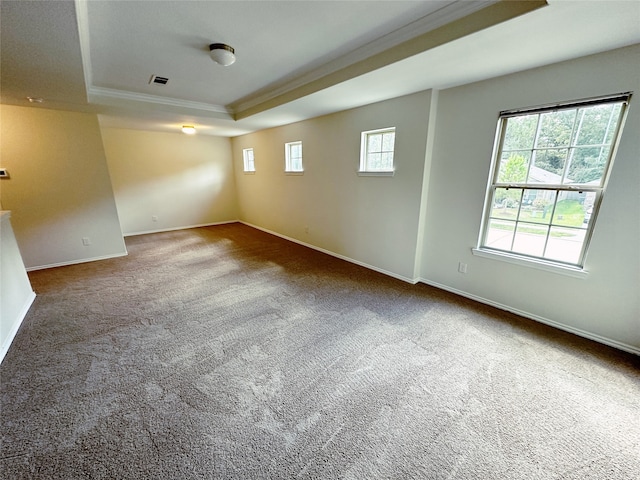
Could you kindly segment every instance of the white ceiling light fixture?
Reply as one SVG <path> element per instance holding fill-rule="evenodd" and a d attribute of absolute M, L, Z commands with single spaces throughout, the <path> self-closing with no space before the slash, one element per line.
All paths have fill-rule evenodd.
<path fill-rule="evenodd" d="M 213 61 L 223 66 L 228 66 L 232 64 L 236 61 L 235 51 L 231 46 L 221 43 L 214 43 L 209 45 L 210 52 L 210 56 Z"/>
<path fill-rule="evenodd" d="M 182 128 L 182 132 L 189 135 L 192 135 L 196 133 L 196 129 L 194 126 L 190 125 L 183 125 Z"/>

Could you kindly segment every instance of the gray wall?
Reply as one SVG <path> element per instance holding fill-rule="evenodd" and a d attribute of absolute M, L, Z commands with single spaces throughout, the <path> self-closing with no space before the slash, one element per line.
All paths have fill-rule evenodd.
<path fill-rule="evenodd" d="M 11 178 L 2 180 L 1 202 L 4 209 L 12 211 L 12 225 L 27 269 L 41 268 L 125 255 L 126 251 L 119 222 L 97 116 L 92 114 L 2 105 L 1 110 L 1 166 L 8 169 Z M 91 245 L 84 245 L 82 238 L 89 238 Z"/>
<path fill-rule="evenodd" d="M 640 352 L 640 185 L 640 46 L 635 46 L 440 92 L 430 180 L 421 276 L 425 281 L 517 311 L 525 315 Z M 584 278 L 577 278 L 472 255 L 471 250 L 477 243 L 498 114 L 503 110 L 624 92 L 635 91 L 608 187 L 597 222 L 585 266 L 588 273 Z M 468 264 L 468 274 L 456 272 L 460 261 Z"/>
<path fill-rule="evenodd" d="M 19 327 L 35 297 L 14 235 L 10 220 L 11 212 L 0 211 L 0 362 L 2 362 Z"/>
<path fill-rule="evenodd" d="M 408 281 L 419 280 L 636 353 L 640 353 L 640 213 L 639 206 L 640 111 L 637 98 L 633 98 L 614 168 L 600 213 L 585 266 L 588 273 L 580 278 L 472 255 L 472 249 L 477 243 L 499 111 L 629 91 L 640 92 L 638 68 L 640 45 L 451 89 L 424 92 L 232 139 L 232 146 L 240 213 L 243 221 Z M 357 177 L 360 131 L 396 125 L 397 174 L 391 178 Z M 284 142 L 303 140 L 305 172 L 303 178 L 284 175 Z M 242 174 L 242 148 L 254 147 L 257 172 L 253 175 Z M 468 264 L 468 274 L 458 273 L 458 262 Z"/>
<path fill-rule="evenodd" d="M 234 138 L 232 144 L 241 219 L 245 222 L 333 253 L 403 279 L 412 280 L 416 277 L 415 262 L 425 159 L 426 137 L 432 92 L 427 91 L 363 107 Z M 361 131 L 396 126 L 395 176 L 391 177 L 358 177 Z M 289 176 L 284 173 L 284 143 L 302 139 L 304 176 Z M 242 148 L 254 148 L 256 172 L 250 176 L 243 173 Z"/>
<path fill-rule="evenodd" d="M 229 138 L 204 135 L 186 135 L 182 133 L 151 132 L 125 129 L 103 128 L 102 135 L 117 207 L 123 233 L 127 235 L 212 224 L 237 220 L 237 204 L 231 152 L 231 143 Z"/>

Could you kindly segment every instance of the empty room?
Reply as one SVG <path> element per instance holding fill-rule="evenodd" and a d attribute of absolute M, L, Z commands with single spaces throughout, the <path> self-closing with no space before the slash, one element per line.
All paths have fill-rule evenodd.
<path fill-rule="evenodd" d="M 640 212 L 640 1 L 504 0 L 384 1 L 232 1 L 0 0 L 0 477 L 10 479 L 632 479 L 640 472 Z"/>

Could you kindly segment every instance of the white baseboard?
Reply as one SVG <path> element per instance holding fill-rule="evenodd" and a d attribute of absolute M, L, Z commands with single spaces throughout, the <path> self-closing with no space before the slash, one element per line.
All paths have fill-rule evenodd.
<path fill-rule="evenodd" d="M 26 272 L 41 270 L 45 269 L 78 264 L 120 257 L 129 255 L 126 251 L 123 253 L 81 259 L 65 262 L 36 266 L 26 268 Z M 162 229 L 151 231 L 138 232 L 123 234 L 124 237 L 141 235 L 154 233 L 158 233 L 195 228 L 205 227 L 219 225 L 234 223 L 238 223 L 238 220 L 231 220 L 229 221 L 179 227 L 166 229 Z"/>
<path fill-rule="evenodd" d="M 515 308 L 481 297 L 435 282 L 420 277 L 419 281 L 426 284 L 484 304 L 492 306 L 515 314 L 559 329 L 574 334 L 636 355 L 640 355 L 640 348 L 630 345 L 577 328 Z"/>
<path fill-rule="evenodd" d="M 161 233 L 166 232 L 205 227 L 220 225 L 234 223 L 238 223 L 238 220 L 230 220 L 226 221 L 211 223 L 194 225 L 168 228 L 153 230 L 124 233 L 123 236 L 126 237 L 157 233 Z"/>
<path fill-rule="evenodd" d="M 548 325 L 573 334 L 640 356 L 640 348 L 561 323 L 553 320 L 478 296 L 423 278 L 409 278 L 325 249 L 244 221 L 234 220 L 222 222 L 189 226 L 145 232 L 129 233 L 124 236 L 131 236 L 211 226 L 233 223 L 240 223 L 275 236 L 366 268 L 405 282 L 413 284 L 420 282 L 505 311 Z M 126 253 L 80 260 L 27 268 L 26 271 L 31 271 L 113 258 L 128 255 Z M 6 353 L 23 319 L 21 319 L 11 336 L 0 351 L 0 363 Z M 24 316 L 35 299 L 35 293 L 24 310 Z"/>
<path fill-rule="evenodd" d="M 0 348 L 0 364 L 3 361 L 21 325 L 36 297 L 35 292 L 31 291 L 30 295 L 29 295 L 14 324 L 11 330 Z"/>
<path fill-rule="evenodd" d="M 240 221 L 238 222 L 248 226 L 265 232 L 292 242 L 332 256 L 340 259 L 366 268 L 386 275 L 408 283 L 414 284 L 418 282 L 418 279 L 412 279 L 363 262 L 354 259 L 319 247 L 279 233 L 270 230 L 244 221 Z"/>
<path fill-rule="evenodd" d="M 516 314 L 522 317 L 542 323 L 579 336 L 585 338 L 640 356 L 640 348 L 583 330 L 563 324 L 559 322 L 515 308 L 481 297 L 423 278 L 411 279 L 359 261 L 324 249 L 278 233 L 270 230 L 244 221 L 239 221 L 241 223 L 273 235 L 352 263 L 378 272 L 403 281 L 413 284 L 420 282 L 493 307 Z"/>
<path fill-rule="evenodd" d="M 123 253 L 121 253 L 103 256 L 74 260 L 70 261 L 31 267 L 26 268 L 27 272 L 46 269 L 64 266 L 66 266 L 108 259 L 121 257 L 129 255 L 126 251 Z"/>

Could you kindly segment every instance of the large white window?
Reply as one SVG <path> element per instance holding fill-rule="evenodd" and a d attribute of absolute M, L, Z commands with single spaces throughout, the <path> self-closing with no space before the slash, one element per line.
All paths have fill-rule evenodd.
<path fill-rule="evenodd" d="M 375 174 L 388 175 L 393 174 L 394 168 L 395 127 L 362 132 L 361 137 L 361 149 L 359 174 Z"/>
<path fill-rule="evenodd" d="M 303 173 L 302 156 L 302 141 L 297 141 L 295 142 L 290 142 L 285 144 L 285 171 L 289 173 Z"/>
<path fill-rule="evenodd" d="M 630 94 L 621 94 L 616 96 L 530 109 L 500 112 L 494 162 L 486 198 L 483 224 L 478 250 L 498 252 L 547 264 L 556 264 L 581 269 L 606 185 Z"/>
<path fill-rule="evenodd" d="M 254 153 L 253 148 L 243 149 L 243 154 L 244 172 L 251 173 L 255 172 L 255 168 Z"/>

